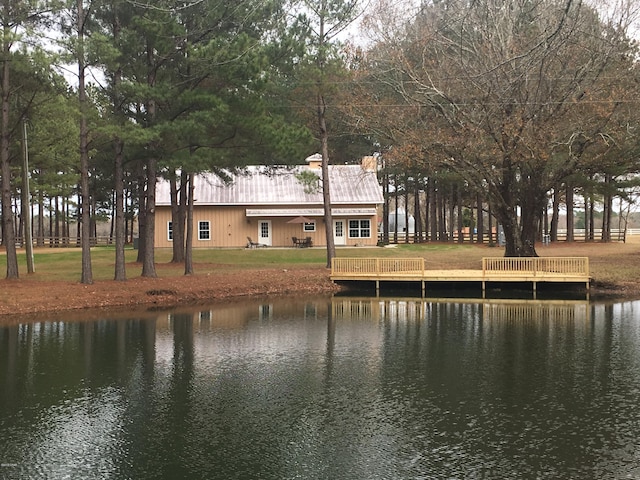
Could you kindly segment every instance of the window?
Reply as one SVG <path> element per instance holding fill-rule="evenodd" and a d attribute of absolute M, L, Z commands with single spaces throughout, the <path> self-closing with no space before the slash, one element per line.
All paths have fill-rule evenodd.
<path fill-rule="evenodd" d="M 259 238 L 261 242 L 270 244 L 270 235 L 271 237 L 270 230 L 271 222 L 269 221 L 260 221 L 259 224 Z"/>
<path fill-rule="evenodd" d="M 200 221 L 198 224 L 198 239 L 201 240 L 209 240 L 210 238 L 210 222 L 208 221 Z"/>
<path fill-rule="evenodd" d="M 168 221 L 167 228 L 167 233 L 168 237 L 167 237 L 169 241 L 173 241 L 173 228 L 172 221 Z"/>
<path fill-rule="evenodd" d="M 316 227 L 315 220 L 314 222 L 304 223 L 303 226 L 303 231 L 306 232 L 314 232 L 316 231 Z"/>
<path fill-rule="evenodd" d="M 363 219 L 361 220 L 349 220 L 349 238 L 371 238 L 371 223 L 370 219 Z"/>

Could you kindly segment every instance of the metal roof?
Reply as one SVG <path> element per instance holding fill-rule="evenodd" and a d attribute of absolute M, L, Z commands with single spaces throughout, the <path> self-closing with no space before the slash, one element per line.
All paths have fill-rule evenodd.
<path fill-rule="evenodd" d="M 194 197 L 196 205 L 289 205 L 293 204 L 322 205 L 323 201 L 319 169 L 306 166 L 296 167 L 247 167 L 246 172 L 240 175 L 231 175 L 232 180 L 228 185 L 214 174 L 201 174 L 196 176 L 194 184 Z M 382 190 L 377 180 L 376 172 L 363 169 L 360 165 L 331 165 L 329 169 L 332 205 L 347 204 L 383 204 Z M 170 190 L 168 180 L 159 180 L 156 190 L 156 202 L 158 206 L 170 205 Z M 304 172 L 311 172 L 316 174 L 318 178 L 317 185 L 306 185 L 301 178 L 314 179 Z"/>

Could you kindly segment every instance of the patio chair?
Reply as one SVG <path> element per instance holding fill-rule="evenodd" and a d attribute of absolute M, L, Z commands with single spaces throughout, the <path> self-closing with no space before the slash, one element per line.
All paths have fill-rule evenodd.
<path fill-rule="evenodd" d="M 248 241 L 247 248 L 257 248 L 266 247 L 267 245 L 255 242 L 252 241 L 251 237 L 248 236 L 247 239 Z"/>

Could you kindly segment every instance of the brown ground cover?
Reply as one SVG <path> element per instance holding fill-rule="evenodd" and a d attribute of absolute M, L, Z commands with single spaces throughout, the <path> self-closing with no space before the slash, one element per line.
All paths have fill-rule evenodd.
<path fill-rule="evenodd" d="M 318 294 L 336 292 L 341 288 L 330 281 L 329 272 L 324 266 L 299 268 L 293 267 L 282 268 L 278 267 L 249 270 L 230 269 L 223 266 L 219 269 L 209 269 L 208 273 L 189 276 L 163 276 L 159 268 L 159 278 L 132 277 L 125 282 L 98 281 L 91 285 L 84 285 L 74 282 L 61 282 L 18 280 L 0 280 L 0 322 L 9 322 L 17 316 L 58 312 L 81 311 L 86 314 L 86 309 L 124 309 L 129 310 L 168 307 L 183 304 L 197 305 L 224 299 L 295 294 Z M 626 243 L 579 243 L 569 244 L 563 243 L 538 247 L 538 253 L 542 256 L 589 256 L 592 278 L 592 297 L 640 298 L 640 238 Z M 503 255 L 501 249 L 479 246 L 461 251 L 435 253 L 430 252 L 427 258 L 428 268 L 438 269 L 453 268 L 480 268 L 482 257 Z M 376 256 L 376 250 L 371 250 L 371 256 Z"/>

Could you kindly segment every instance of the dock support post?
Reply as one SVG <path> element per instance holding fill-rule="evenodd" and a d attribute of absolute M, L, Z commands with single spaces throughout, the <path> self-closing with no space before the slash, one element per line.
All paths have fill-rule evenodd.
<path fill-rule="evenodd" d="M 537 282 L 534 281 L 533 284 L 533 299 L 536 300 L 537 298 Z"/>
<path fill-rule="evenodd" d="M 481 284 L 482 286 L 482 299 L 485 299 L 486 297 L 486 284 L 485 280 L 482 280 Z"/>
<path fill-rule="evenodd" d="M 380 284 L 379 280 L 376 280 L 376 297 L 379 297 L 380 291 Z"/>
<path fill-rule="evenodd" d="M 586 284 L 586 300 L 588 301 L 590 298 L 590 281 L 587 281 Z"/>
<path fill-rule="evenodd" d="M 425 298 L 425 283 L 427 283 L 423 280 L 422 282 L 421 280 L 421 297 L 424 298 Z"/>

